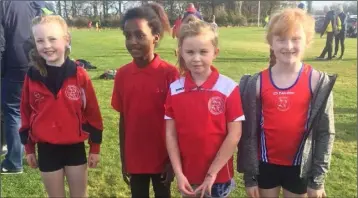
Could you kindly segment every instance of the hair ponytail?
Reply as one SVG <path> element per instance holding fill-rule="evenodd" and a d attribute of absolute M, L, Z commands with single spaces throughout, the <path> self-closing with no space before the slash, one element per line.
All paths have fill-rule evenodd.
<path fill-rule="evenodd" d="M 149 3 L 148 5 L 157 15 L 162 25 L 163 31 L 164 32 L 166 32 L 170 33 L 171 31 L 170 23 L 167 15 L 164 9 L 160 4 L 156 3 Z"/>

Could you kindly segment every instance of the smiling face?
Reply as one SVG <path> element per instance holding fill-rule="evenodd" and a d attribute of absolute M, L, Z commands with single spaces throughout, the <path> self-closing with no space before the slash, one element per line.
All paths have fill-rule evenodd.
<path fill-rule="evenodd" d="M 300 62 L 303 57 L 306 46 L 306 37 L 302 27 L 300 26 L 296 26 L 292 32 L 292 35 L 280 36 L 274 35 L 272 39 L 272 44 L 271 49 L 273 50 L 276 57 L 276 60 L 278 63 L 291 65 L 295 63 Z"/>
<path fill-rule="evenodd" d="M 147 20 L 143 19 L 131 19 L 126 21 L 124 26 L 123 33 L 125 37 L 125 44 L 128 51 L 134 59 L 142 59 L 142 58 L 154 53 L 155 44 L 159 41 L 159 35 L 154 35 L 152 34 L 152 30 L 149 26 Z"/>
<path fill-rule="evenodd" d="M 69 45 L 69 37 L 63 28 L 59 23 L 50 22 L 43 23 L 37 24 L 32 27 L 32 30 L 37 50 L 40 56 L 45 59 L 46 63 L 49 65 L 57 66 L 61 66 L 64 62 L 66 49 Z"/>

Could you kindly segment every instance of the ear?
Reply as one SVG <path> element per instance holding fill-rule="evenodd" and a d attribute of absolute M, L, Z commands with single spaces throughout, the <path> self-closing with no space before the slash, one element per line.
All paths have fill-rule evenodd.
<path fill-rule="evenodd" d="M 69 33 L 69 31 L 65 36 L 66 46 L 69 46 L 70 45 L 71 37 Z"/>
<path fill-rule="evenodd" d="M 216 48 L 214 52 L 215 59 L 218 55 L 220 50 L 219 48 L 218 48 Z"/>
<path fill-rule="evenodd" d="M 154 44 L 157 44 L 159 42 L 160 38 L 161 37 L 157 34 L 155 34 L 154 37 Z"/>

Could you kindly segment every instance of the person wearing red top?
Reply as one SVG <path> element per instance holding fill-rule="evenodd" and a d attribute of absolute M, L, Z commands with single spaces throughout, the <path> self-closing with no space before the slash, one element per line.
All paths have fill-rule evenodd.
<path fill-rule="evenodd" d="M 120 112 L 120 122 L 119 127 L 121 160 L 123 177 L 125 182 L 130 185 L 132 197 L 149 197 L 149 186 L 151 179 L 154 191 L 156 197 L 170 197 L 170 185 L 173 179 L 173 174 L 165 145 L 164 104 L 170 83 L 176 80 L 179 74 L 177 68 L 161 59 L 159 55 L 154 53 L 154 49 L 166 31 L 170 34 L 170 27 L 167 15 L 164 10 L 159 4 L 153 3 L 133 8 L 127 11 L 122 18 L 120 27 L 123 31 L 126 47 L 128 51 L 133 58 L 132 62 L 125 65 L 118 69 L 115 78 L 112 99 L 112 106 L 116 111 Z"/>
<path fill-rule="evenodd" d="M 227 197 L 230 193 L 234 186 L 233 155 L 241 136 L 241 123 L 245 118 L 242 111 L 240 94 L 238 85 L 232 79 L 220 74 L 212 64 L 218 53 L 218 36 L 216 30 L 209 24 L 194 17 L 187 23 L 182 25 L 180 32 L 179 43 L 179 65 L 182 72 L 182 77 L 171 84 L 166 101 L 165 107 L 166 133 L 167 148 L 177 180 L 179 190 L 184 196 Z"/>
<path fill-rule="evenodd" d="M 102 140 L 102 132 L 103 128 L 101 115 L 92 83 L 86 71 L 69 59 L 69 37 L 67 24 L 64 19 L 57 15 L 48 15 L 34 18 L 32 26 L 32 33 L 36 47 L 29 52 L 32 66 L 28 71 L 25 77 L 20 106 L 21 119 L 20 138 L 25 147 L 27 162 L 33 168 L 39 167 L 44 184 L 49 197 L 65 197 L 64 177 L 66 176 L 69 185 L 71 197 L 87 197 L 87 162 L 84 141 L 89 138 L 90 148 L 88 162 L 89 168 L 95 168 L 99 160 L 100 144 Z M 35 144 L 37 143 L 38 163 L 35 152 Z"/>
<path fill-rule="evenodd" d="M 328 96 L 333 88 L 334 80 L 331 88 L 328 88 L 327 84 L 323 84 L 323 79 L 327 75 L 314 69 L 309 65 L 302 62 L 305 50 L 312 40 L 315 33 L 314 28 L 314 19 L 302 9 L 286 9 L 272 17 L 268 26 L 266 38 L 275 57 L 275 62 L 268 68 L 255 75 L 256 80 L 241 81 L 244 88 L 242 92 L 245 98 L 242 102 L 246 105 L 250 104 L 250 108 L 243 111 L 257 111 L 260 115 L 260 121 L 255 120 L 256 114 L 252 116 L 248 113 L 247 120 L 243 127 L 245 136 L 240 144 L 248 146 L 237 158 L 245 160 L 239 156 L 246 156 L 247 161 L 252 161 L 240 170 L 244 170 L 244 178 L 247 193 L 249 197 L 279 197 L 282 188 L 284 197 L 325 197 L 325 192 L 323 184 L 324 174 L 327 170 L 334 137 L 334 130 L 329 129 L 334 122 L 330 115 L 326 115 L 325 105 L 317 106 L 316 98 L 326 97 L 324 102 L 327 106 Z M 311 120 L 311 115 L 320 108 L 323 112 L 318 112 L 323 117 Z M 326 90 L 323 96 L 318 96 L 316 88 Z M 257 149 L 257 159 L 250 157 L 250 152 Z M 319 130 L 311 131 L 313 125 L 323 125 Z M 251 146 L 258 141 L 258 149 Z M 329 106 L 333 99 L 329 96 Z M 250 131 L 259 131 L 257 135 Z M 328 112 L 333 114 L 333 109 Z M 319 174 L 318 178 L 312 177 Z M 251 98 L 253 94 L 257 98 Z"/>

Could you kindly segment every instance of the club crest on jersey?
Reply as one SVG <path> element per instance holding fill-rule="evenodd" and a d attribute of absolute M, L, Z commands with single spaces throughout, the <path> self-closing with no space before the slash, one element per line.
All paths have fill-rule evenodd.
<path fill-rule="evenodd" d="M 276 102 L 277 106 L 277 109 L 280 111 L 288 111 L 290 108 L 290 102 L 288 97 L 284 96 L 279 96 L 281 97 L 278 97 Z"/>
<path fill-rule="evenodd" d="M 77 86 L 73 85 L 70 85 L 66 87 L 65 92 L 66 97 L 70 99 L 71 100 L 79 100 L 81 96 L 81 92 L 79 88 Z"/>
<path fill-rule="evenodd" d="M 208 108 L 210 112 L 214 115 L 218 115 L 224 112 L 225 104 L 224 99 L 218 96 L 214 96 L 210 98 L 208 104 Z"/>
<path fill-rule="evenodd" d="M 44 96 L 38 92 L 34 91 L 36 92 L 33 92 L 34 97 L 35 99 L 35 103 L 37 103 L 41 102 L 44 98 Z"/>

